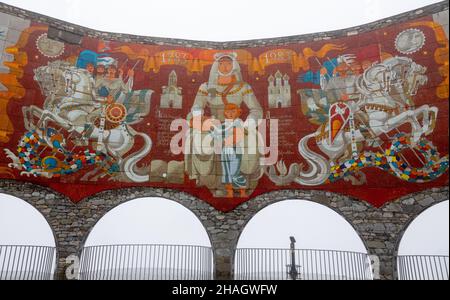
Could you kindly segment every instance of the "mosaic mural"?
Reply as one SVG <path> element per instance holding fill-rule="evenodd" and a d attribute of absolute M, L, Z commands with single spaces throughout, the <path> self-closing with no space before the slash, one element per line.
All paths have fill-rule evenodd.
<path fill-rule="evenodd" d="M 196 196 L 223 211 L 228 211 L 253 197 L 271 191 L 285 189 L 318 189 L 349 195 L 377 206 L 409 193 L 448 184 L 448 120 L 449 68 L 448 22 L 434 15 L 369 32 L 333 40 L 231 50 L 211 50 L 116 42 L 84 37 L 80 46 L 48 39 L 48 26 L 0 13 L 0 164 L 0 178 L 35 182 L 52 188 L 67 195 L 75 202 L 100 191 L 135 186 L 159 187 L 184 191 Z"/>

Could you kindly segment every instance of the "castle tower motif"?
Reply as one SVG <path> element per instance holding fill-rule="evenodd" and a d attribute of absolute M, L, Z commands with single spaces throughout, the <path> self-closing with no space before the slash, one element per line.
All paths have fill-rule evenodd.
<path fill-rule="evenodd" d="M 177 86 L 177 75 L 175 71 L 172 71 L 169 76 L 168 85 L 169 86 L 163 86 L 162 89 L 162 93 L 160 107 L 163 108 L 167 108 L 182 109 L 182 88 Z"/>
<path fill-rule="evenodd" d="M 274 75 L 270 75 L 268 79 L 269 85 L 268 90 L 268 94 L 269 108 L 286 108 L 291 107 L 291 88 L 289 82 L 290 77 L 286 74 L 284 75 L 278 70 Z"/>

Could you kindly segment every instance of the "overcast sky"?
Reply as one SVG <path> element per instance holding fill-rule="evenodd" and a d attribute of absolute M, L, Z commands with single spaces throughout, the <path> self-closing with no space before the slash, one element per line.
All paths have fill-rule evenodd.
<path fill-rule="evenodd" d="M 98 30 L 151 36 L 216 41 L 224 41 L 276 37 L 341 29 L 364 24 L 441 1 L 431 0 L 350 0 L 337 1 L 333 0 L 309 1 L 283 0 L 229 0 L 225 1 L 209 0 L 173 0 L 167 1 L 157 0 L 132 0 L 122 1 L 100 0 L 1 0 L 6 3 Z"/>

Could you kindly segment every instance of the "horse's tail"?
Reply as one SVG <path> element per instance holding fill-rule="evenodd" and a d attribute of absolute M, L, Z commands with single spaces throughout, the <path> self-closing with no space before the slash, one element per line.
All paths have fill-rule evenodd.
<path fill-rule="evenodd" d="M 283 186 L 288 185 L 296 180 L 299 174 L 301 166 L 299 164 L 295 163 L 290 166 L 288 171 L 286 166 L 283 161 L 282 161 L 277 164 L 276 168 L 274 165 L 263 168 L 263 174 L 266 174 L 270 180 L 278 186 Z M 277 175 L 277 169 L 279 174 L 281 175 Z"/>
<path fill-rule="evenodd" d="M 123 161 L 122 166 L 122 170 L 129 179 L 134 182 L 141 183 L 149 181 L 149 170 L 146 168 L 137 169 L 137 163 L 147 155 L 151 151 L 152 145 L 152 141 L 150 137 L 146 134 L 142 133 L 135 133 L 135 136 L 141 136 L 144 140 L 144 145 L 142 149 L 135 153 L 130 155 Z"/>
<path fill-rule="evenodd" d="M 26 168 L 26 165 L 22 165 L 20 162 L 20 159 L 10 150 L 6 148 L 4 149 L 3 149 L 7 158 L 9 158 L 12 162 L 13 163 L 9 163 L 8 166 L 10 168 L 15 168 L 19 170 L 21 170 L 24 168 Z"/>
<path fill-rule="evenodd" d="M 316 132 L 301 139 L 299 143 L 298 148 L 300 153 L 306 160 L 309 168 L 306 172 L 302 170 L 298 176 L 295 181 L 299 184 L 309 186 L 317 186 L 323 184 L 328 178 L 330 173 L 330 169 L 329 162 L 322 156 L 316 153 L 309 149 L 308 144 L 309 139 L 316 136 Z"/>

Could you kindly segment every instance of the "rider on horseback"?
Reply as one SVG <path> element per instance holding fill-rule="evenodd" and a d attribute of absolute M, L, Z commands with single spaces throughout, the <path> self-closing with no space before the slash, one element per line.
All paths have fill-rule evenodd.
<path fill-rule="evenodd" d="M 371 63 L 365 60 L 361 65 L 355 61 L 356 55 L 350 54 L 345 54 L 336 58 L 330 59 L 322 63 L 319 62 L 321 69 L 315 72 L 310 71 L 299 76 L 298 81 L 301 83 L 310 83 L 321 86 L 319 88 L 304 91 L 306 97 L 302 97 L 307 109 L 305 113 L 310 119 L 314 123 L 321 126 L 321 133 L 315 138 L 319 141 L 327 137 L 332 145 L 335 137 L 339 134 L 341 130 L 349 129 L 350 124 L 349 119 L 352 115 L 355 119 L 355 124 L 365 137 L 368 146 L 377 147 L 383 142 L 380 139 L 372 135 L 367 125 L 368 119 L 366 112 L 361 110 L 357 104 L 360 99 L 360 94 L 355 91 L 353 78 L 361 74 Z M 349 110 L 344 114 L 336 114 L 336 109 L 340 109 Z"/>
<path fill-rule="evenodd" d="M 97 91 L 97 95 L 102 98 L 106 98 L 107 102 L 110 104 L 118 100 L 122 93 L 127 94 L 132 91 L 133 87 L 134 70 L 128 70 L 128 76 L 129 78 L 126 84 L 123 81 L 123 70 L 117 68 L 117 61 L 113 60 L 110 64 L 106 66 L 107 70 L 106 75 L 98 78 L 95 83 L 95 90 Z M 117 71 L 120 74 L 117 77 Z"/>

